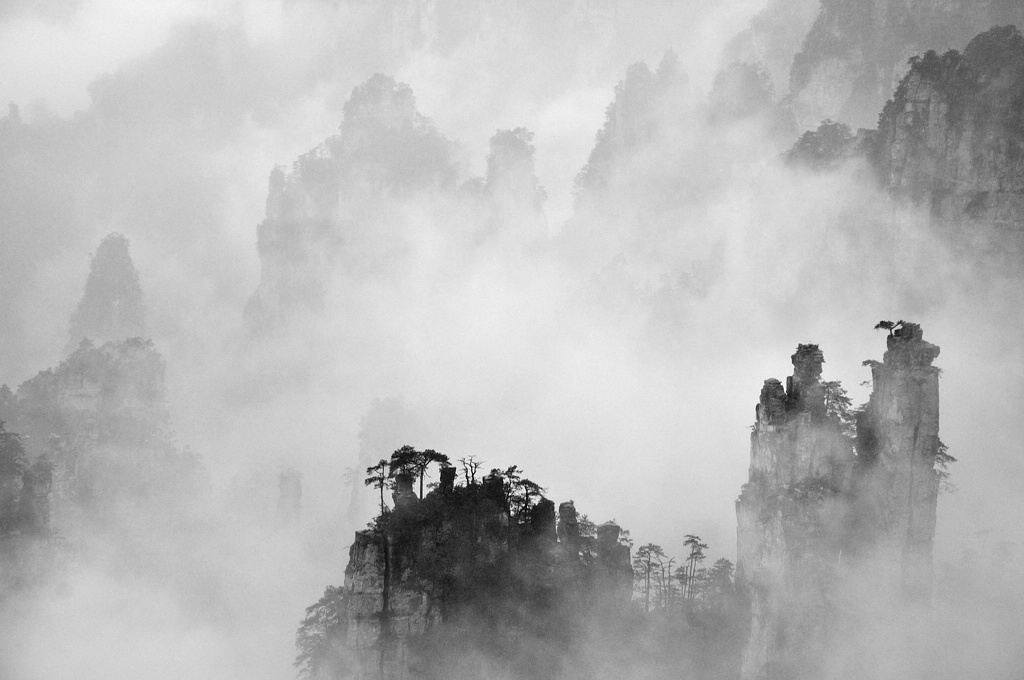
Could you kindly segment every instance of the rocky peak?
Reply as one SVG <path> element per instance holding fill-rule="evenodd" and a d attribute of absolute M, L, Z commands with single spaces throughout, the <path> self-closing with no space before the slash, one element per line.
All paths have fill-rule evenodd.
<path fill-rule="evenodd" d="M 394 131 L 411 128 L 420 123 L 421 119 L 416 109 L 415 98 L 411 89 L 406 83 L 398 83 L 391 77 L 378 73 L 354 89 L 349 99 L 344 106 L 344 117 L 340 128 L 343 148 L 347 151 L 351 151 L 373 140 L 384 131 Z"/>
<path fill-rule="evenodd" d="M 546 197 L 544 189 L 539 186 L 534 159 L 533 133 L 523 127 L 510 130 L 498 130 L 490 141 L 490 152 L 487 158 L 486 188 L 503 210 L 514 209 L 518 212 L 527 211 L 539 212 Z"/>
<path fill-rule="evenodd" d="M 883 357 L 883 364 L 890 366 L 900 366 L 918 368 L 928 368 L 941 351 L 939 347 L 923 340 L 923 330 L 919 324 L 908 322 L 904 322 L 900 327 L 895 329 L 887 338 L 887 349 Z"/>
<path fill-rule="evenodd" d="M 742 660 L 743 679 L 822 677 L 823 663 L 849 642 L 836 633 L 862 615 L 856 598 L 845 598 L 844 588 L 869 586 L 881 599 L 869 606 L 879 610 L 906 599 L 928 601 L 932 583 L 931 559 L 938 486 L 938 370 L 930 365 L 940 349 L 925 341 L 919 324 L 883 322 L 880 327 L 891 329 L 883 362 L 871 362 L 874 386 L 868 403 L 857 419 L 856 445 L 819 409 L 823 356 L 817 345 L 800 345 L 793 356 L 794 372 L 785 391 L 778 380 L 765 380 L 757 408 L 758 418 L 752 434 L 750 477 L 737 502 L 737 584 L 751 599 L 751 625 Z"/>
<path fill-rule="evenodd" d="M 870 125 L 875 114 L 894 89 L 904 71 L 906 60 L 912 56 L 930 50 L 943 51 L 964 46 L 972 37 L 994 25 L 1013 23 L 1024 26 L 1024 7 L 1019 3 L 984 0 L 925 0 L 921 2 L 886 0 L 867 2 L 860 0 L 824 0 L 813 25 L 804 39 L 801 50 L 793 60 L 790 78 L 790 96 L 801 127 L 809 128 L 828 118 L 863 127 Z"/>
<path fill-rule="evenodd" d="M 551 641 L 553 621 L 561 640 L 573 641 L 589 607 L 609 615 L 622 614 L 633 590 L 629 548 L 619 543 L 619 527 L 611 522 L 601 525 L 594 536 L 584 536 L 573 501 L 559 504 L 557 531 L 554 503 L 544 497 L 510 508 L 508 479 L 496 470 L 479 480 L 455 486 L 454 468 L 442 468 L 443 482 L 421 500 L 411 496 L 410 480 L 395 477 L 395 509 L 378 517 L 371 530 L 356 532 L 334 621 L 326 629 L 314 631 L 319 636 L 332 636 L 338 666 L 361 675 L 397 680 L 412 677 L 479 677 L 481 653 L 494 669 L 507 668 L 513 677 L 536 677 L 537 659 L 520 668 L 523 659 Z M 545 656 L 544 677 L 557 675 L 565 651 Z M 334 662 L 317 659 L 308 662 L 307 671 L 317 678 Z M 501 644 L 489 648 L 497 629 Z"/>
<path fill-rule="evenodd" d="M 299 157 L 288 172 L 277 166 L 270 173 L 265 219 L 257 226 L 257 242 L 261 265 L 260 285 L 246 305 L 245 320 L 253 333 L 271 331 L 291 316 L 321 309 L 331 284 L 348 273 L 380 272 L 397 261 L 396 254 L 405 252 L 412 218 L 400 206 L 428 194 L 434 199 L 454 193 L 457 168 L 454 147 L 417 108 L 411 87 L 379 73 L 355 88 L 345 106 L 339 133 Z"/>
<path fill-rule="evenodd" d="M 939 478 L 936 466 L 941 443 L 939 439 L 939 370 L 931 364 L 939 352 L 939 347 L 923 340 L 923 331 L 918 324 L 906 322 L 896 325 L 888 339 L 883 361 L 871 363 L 873 389 L 867 405 L 857 420 L 858 473 L 855 486 L 857 529 L 850 537 L 850 551 L 878 583 L 878 587 L 897 596 L 920 600 L 930 599 L 932 587 L 932 545 L 935 529 Z"/>
<path fill-rule="evenodd" d="M 1020 161 L 1024 143 L 1024 117 L 1021 112 L 1024 99 L 1024 38 L 1015 26 L 1002 26 L 982 33 L 970 42 L 964 52 L 928 53 L 911 60 L 911 68 L 880 115 L 874 158 L 881 178 L 890 192 L 928 207 L 938 228 L 959 246 L 1015 256 L 1024 250 L 1024 166 Z"/>
<path fill-rule="evenodd" d="M 134 337 L 146 337 L 146 331 L 143 298 L 138 275 L 129 253 L 129 241 L 123 234 L 113 233 L 103 239 L 92 258 L 83 296 L 71 317 L 68 350 L 73 351 L 85 337 L 98 344 L 110 341 L 118 341 Z"/>

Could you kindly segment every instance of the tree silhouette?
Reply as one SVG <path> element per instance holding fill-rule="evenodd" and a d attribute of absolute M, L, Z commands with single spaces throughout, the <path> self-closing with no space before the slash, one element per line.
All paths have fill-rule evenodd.
<path fill-rule="evenodd" d="M 458 461 L 462 466 L 466 481 L 467 486 L 474 486 L 476 483 L 476 475 L 483 463 L 483 461 L 476 460 L 476 456 L 463 457 Z"/>
<path fill-rule="evenodd" d="M 644 593 L 644 607 L 645 613 L 649 613 L 650 609 L 651 574 L 654 566 L 660 560 L 657 558 L 664 558 L 665 554 L 662 548 L 655 544 L 649 543 L 638 548 L 633 560 L 634 575 L 636 580 L 643 583 Z"/>
<path fill-rule="evenodd" d="M 436 463 L 443 467 L 450 465 L 449 458 L 445 455 L 430 449 L 423 451 L 419 451 L 408 445 L 404 445 L 393 453 L 390 460 L 390 473 L 392 477 L 402 473 L 419 478 L 419 497 L 422 501 L 424 494 L 424 480 L 426 472 L 430 465 Z"/>
<path fill-rule="evenodd" d="M 890 336 L 897 335 L 905 324 L 905 320 L 900 320 L 896 322 L 886 320 L 882 320 L 875 325 L 874 329 L 883 329 L 888 330 Z"/>
<path fill-rule="evenodd" d="M 306 609 L 306 614 L 296 634 L 296 643 L 299 653 L 293 665 L 299 669 L 299 677 L 305 679 L 320 678 L 345 670 L 344 656 L 345 610 L 344 590 L 338 587 L 328 586 L 320 600 Z"/>
<path fill-rule="evenodd" d="M 709 546 L 701 541 L 700 537 L 693 535 L 686 535 L 684 545 L 690 547 L 690 553 L 687 558 L 686 570 L 684 572 L 683 595 L 685 600 L 692 601 L 694 597 L 697 565 L 704 560 L 706 556 L 704 552 Z"/>
<path fill-rule="evenodd" d="M 441 468 L 450 466 L 450 460 L 447 456 L 432 449 L 428 449 L 420 453 L 416 463 L 416 470 L 419 476 L 420 487 L 419 491 L 421 500 L 424 494 L 424 479 L 426 471 L 431 464 L 438 464 Z"/>
<path fill-rule="evenodd" d="M 390 476 L 389 471 L 390 465 L 388 460 L 381 459 L 377 464 L 366 469 L 367 478 L 363 481 L 366 486 L 372 486 L 380 490 L 380 499 L 381 515 L 384 515 L 386 508 L 384 500 L 384 491 L 387 485 L 387 481 Z"/>

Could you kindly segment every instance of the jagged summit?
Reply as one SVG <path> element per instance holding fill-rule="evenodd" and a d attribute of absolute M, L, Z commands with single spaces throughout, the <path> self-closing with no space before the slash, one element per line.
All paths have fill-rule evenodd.
<path fill-rule="evenodd" d="M 432 121 L 418 112 L 411 87 L 379 73 L 355 88 L 345 106 L 339 132 L 294 161 L 290 172 L 278 166 L 271 171 L 265 218 L 259 225 L 257 245 L 261 262 L 261 283 L 244 310 L 250 331 L 269 330 L 297 311 L 320 308 L 333 273 L 340 270 L 378 270 L 381 261 L 402 250 L 404 219 L 398 215 L 397 206 L 425 194 L 448 194 L 455 190 L 457 162 L 453 143 L 438 132 Z"/>
<path fill-rule="evenodd" d="M 750 474 L 737 503 L 737 584 L 750 597 L 750 629 L 742 660 L 742 678 L 753 680 L 827 676 L 826 669 L 845 643 L 840 632 L 860 615 L 859 606 L 887 613 L 895 603 L 928 601 L 932 588 L 932 545 L 943 447 L 938 437 L 938 369 L 930 365 L 940 348 L 924 340 L 920 325 L 903 321 L 878 325 L 890 330 L 883 362 L 871 361 L 873 390 L 869 401 L 857 416 L 855 439 L 843 421 L 852 416 L 848 399 L 837 383 L 820 381 L 823 354 L 817 345 L 799 345 L 792 358 L 795 371 L 784 389 L 780 380 L 766 379 L 757 407 L 757 419 L 752 432 Z M 859 594 L 866 585 L 879 601 L 865 604 Z"/>
<path fill-rule="evenodd" d="M 678 103 L 687 96 L 688 80 L 674 52 L 668 51 L 654 73 L 644 62 L 635 63 L 628 68 L 625 78 L 616 86 L 614 99 L 607 108 L 605 122 L 598 133 L 587 163 L 575 179 L 577 201 L 596 201 L 608 187 L 615 168 L 627 162 L 632 155 L 642 150 L 669 121 L 678 115 Z"/>
<path fill-rule="evenodd" d="M 83 296 L 71 317 L 68 344 L 65 353 L 70 353 L 86 338 L 96 344 L 146 336 L 145 311 L 139 278 L 129 252 L 129 240 L 121 233 L 111 233 L 103 239 L 92 258 Z"/>

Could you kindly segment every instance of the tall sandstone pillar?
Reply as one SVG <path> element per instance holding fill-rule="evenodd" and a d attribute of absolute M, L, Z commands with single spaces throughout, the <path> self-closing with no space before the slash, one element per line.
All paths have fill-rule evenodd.
<path fill-rule="evenodd" d="M 849 540 L 850 551 L 861 575 L 887 594 L 911 601 L 929 601 L 932 591 L 932 548 L 935 529 L 939 477 L 935 467 L 939 444 L 939 369 L 931 365 L 940 352 L 939 347 L 923 340 L 921 326 L 907 322 L 887 338 L 887 349 L 881 363 L 872 362 L 873 391 L 866 408 L 859 416 L 857 426 L 858 473 L 856 479 L 856 510 Z"/>
<path fill-rule="evenodd" d="M 751 461 L 748 480 L 737 502 L 738 529 L 737 584 L 750 600 L 752 629 L 742 657 L 742 678 L 754 679 L 814 677 L 830 638 L 844 527 L 849 506 L 848 490 L 855 459 L 851 440 L 843 435 L 840 425 L 826 415 L 825 392 L 820 380 L 823 355 L 816 345 L 800 345 L 793 356 L 794 372 L 785 389 L 778 380 L 766 379 L 756 411 L 756 420 L 751 437 Z"/>
<path fill-rule="evenodd" d="M 939 479 L 935 466 L 939 450 L 938 369 L 931 365 L 940 348 L 924 341 L 918 324 L 902 323 L 889 335 L 883 362 L 872 362 L 873 390 L 867 405 L 857 418 L 856 450 L 827 403 L 828 396 L 820 380 L 822 356 L 816 345 L 800 345 L 793 356 L 794 374 L 785 387 L 777 380 L 764 381 L 752 434 L 749 480 L 737 501 L 738 531 L 737 584 L 750 600 L 751 627 L 741 663 L 743 680 L 764 680 L 825 677 L 846 664 L 833 653 L 852 649 L 849 635 L 872 618 L 884 617 L 892 626 L 912 625 L 897 615 L 908 604 L 929 602 L 932 590 L 932 553 Z M 857 644 L 852 668 L 869 664 L 871 655 L 884 655 L 884 639 L 868 637 Z"/>

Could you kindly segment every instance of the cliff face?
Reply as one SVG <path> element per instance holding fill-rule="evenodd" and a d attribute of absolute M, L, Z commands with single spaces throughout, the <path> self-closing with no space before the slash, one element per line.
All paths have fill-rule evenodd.
<path fill-rule="evenodd" d="M 866 584 L 893 606 L 900 602 L 929 600 L 932 586 L 931 558 L 938 487 L 938 370 L 930 366 L 939 348 L 923 341 L 920 326 L 908 323 L 898 327 L 890 337 L 883 362 L 873 365 L 873 394 L 857 422 L 856 453 L 838 415 L 834 383 L 820 383 L 821 353 L 815 345 L 801 345 L 793 357 L 795 372 L 785 388 L 775 379 L 764 382 L 751 444 L 750 478 L 737 503 L 738 527 L 737 584 L 746 591 L 751 606 L 751 629 L 742 659 L 743 678 L 820 677 L 832 646 L 856 612 L 845 588 Z"/>
<path fill-rule="evenodd" d="M 928 206 L 938 227 L 962 245 L 994 252 L 1009 250 L 1014 256 L 1024 252 L 1024 39 L 1016 28 L 1008 26 L 990 30 L 973 39 L 962 54 L 953 51 L 940 56 L 932 52 L 911 61 L 911 68 L 880 115 L 874 161 L 888 190 Z"/>
<path fill-rule="evenodd" d="M 883 362 L 872 364 L 873 391 L 866 408 L 859 416 L 857 426 L 858 473 L 856 481 L 856 523 L 849 541 L 851 556 L 859 561 L 859 571 L 871 574 L 872 581 L 908 598 L 927 601 L 932 593 L 932 545 L 935 529 L 939 477 L 935 467 L 939 451 L 939 369 L 931 365 L 939 353 L 939 347 L 923 340 L 921 328 L 915 324 L 907 324 L 895 334 L 889 336 Z"/>
<path fill-rule="evenodd" d="M 850 440 L 842 434 L 840 423 L 827 416 L 824 390 L 820 382 L 822 355 L 817 345 L 801 345 L 793 356 L 795 372 L 784 388 L 778 380 L 766 380 L 756 411 L 757 418 L 751 438 L 750 478 L 737 503 L 738 527 L 737 583 L 748 589 L 752 613 L 750 637 L 742 659 L 743 677 L 791 677 L 796 668 L 813 672 L 826 646 L 844 525 L 849 508 L 848 490 L 855 457 Z"/>
<path fill-rule="evenodd" d="M 412 490 L 411 479 L 399 479 L 394 496 L 395 509 L 378 520 L 375 528 L 356 533 L 338 602 L 336 651 L 331 669 L 319 668 L 340 677 L 378 677 L 390 680 L 417 677 L 472 677 L 497 672 L 504 677 L 547 677 L 556 675 L 565 650 L 581 633 L 585 612 L 603 608 L 622 609 L 633 592 L 629 548 L 618 543 L 619 527 L 607 522 L 592 536 L 582 535 L 573 503 L 560 505 L 556 530 L 555 504 L 543 499 L 511 509 L 508 486 L 495 474 L 481 482 L 454 487 L 454 469 L 448 469 L 438 490 L 419 500 Z"/>
<path fill-rule="evenodd" d="M 1024 24 L 1024 8 L 1017 2 L 994 0 L 823 0 L 817 17 L 793 62 L 790 78 L 790 97 L 800 125 L 804 129 L 816 127 L 822 120 L 829 118 L 855 126 L 870 127 L 876 113 L 891 94 L 904 71 L 907 58 L 929 50 L 959 49 L 978 33 L 995 25 L 1011 23 Z"/>

